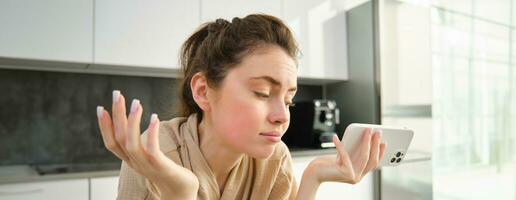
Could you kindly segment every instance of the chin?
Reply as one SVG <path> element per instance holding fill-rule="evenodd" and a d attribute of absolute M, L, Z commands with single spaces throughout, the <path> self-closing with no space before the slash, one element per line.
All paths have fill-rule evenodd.
<path fill-rule="evenodd" d="M 274 152 L 275 148 L 276 145 L 272 145 L 264 148 L 263 147 L 258 149 L 258 150 L 248 153 L 248 155 L 256 159 L 266 159 L 270 157 Z"/>

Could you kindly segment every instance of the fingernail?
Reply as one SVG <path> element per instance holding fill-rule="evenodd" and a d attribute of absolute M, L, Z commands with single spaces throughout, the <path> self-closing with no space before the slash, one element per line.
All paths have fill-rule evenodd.
<path fill-rule="evenodd" d="M 120 91 L 118 90 L 113 90 L 113 102 L 116 103 L 117 103 L 120 97 Z"/>
<path fill-rule="evenodd" d="M 102 118 L 104 111 L 104 110 L 103 106 L 97 106 L 97 115 L 99 119 Z"/>
<path fill-rule="evenodd" d="M 138 106 L 140 103 L 141 102 L 137 99 L 133 99 L 131 106 L 131 110 L 130 111 L 131 113 L 135 112 L 138 108 Z"/>
<path fill-rule="evenodd" d="M 151 120 L 150 120 L 153 125 L 157 120 L 157 114 L 153 113 L 151 116 Z"/>

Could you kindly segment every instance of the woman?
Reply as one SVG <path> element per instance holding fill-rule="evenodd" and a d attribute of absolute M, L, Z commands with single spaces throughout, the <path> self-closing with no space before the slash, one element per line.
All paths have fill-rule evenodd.
<path fill-rule="evenodd" d="M 205 24 L 183 44 L 180 63 L 184 74 L 180 94 L 181 117 L 161 122 L 154 113 L 147 129 L 140 138 L 140 121 L 143 109 L 138 100 L 133 100 L 127 117 L 124 96 L 118 91 L 113 91 L 112 118 L 102 106 L 97 107 L 98 121 L 104 142 L 107 148 L 123 161 L 121 169 L 118 198 L 123 199 L 314 199 L 318 187 L 322 182 L 333 181 L 355 184 L 367 173 L 376 168 L 386 146 L 380 143 L 380 134 L 365 132 L 361 145 L 353 152 L 345 152 L 337 136 L 333 138 L 337 151 L 337 155 L 316 157 L 304 171 L 299 188 L 293 175 L 291 155 L 281 138 L 289 126 L 289 107 L 296 92 L 297 78 L 296 57 L 298 49 L 291 33 L 282 21 L 272 16 L 257 14 L 241 18 L 234 18 L 231 22 L 221 19 Z"/>

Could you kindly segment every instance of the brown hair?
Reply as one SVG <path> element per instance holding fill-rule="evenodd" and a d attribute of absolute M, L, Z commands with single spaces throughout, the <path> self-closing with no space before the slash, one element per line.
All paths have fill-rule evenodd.
<path fill-rule="evenodd" d="M 224 79 L 229 71 L 241 62 L 244 57 L 257 49 L 271 45 L 275 45 L 283 49 L 290 56 L 295 60 L 299 50 L 291 32 L 285 24 L 279 19 L 273 16 L 262 14 L 251 14 L 241 19 L 237 17 L 233 18 L 231 23 L 223 19 L 218 19 L 213 22 L 209 22 L 202 25 L 194 34 L 190 36 L 182 46 L 180 58 L 180 66 L 184 76 L 180 82 L 179 94 L 178 115 L 183 116 L 189 116 L 190 114 L 197 113 L 200 120 L 202 117 L 202 111 L 193 99 L 190 84 L 192 77 L 199 72 L 203 73 L 207 80 L 208 87 L 217 88 Z"/>

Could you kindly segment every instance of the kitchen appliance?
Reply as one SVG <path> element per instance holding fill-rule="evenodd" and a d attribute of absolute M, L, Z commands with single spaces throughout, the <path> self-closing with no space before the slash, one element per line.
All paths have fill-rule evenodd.
<path fill-rule="evenodd" d="M 333 135 L 335 134 L 336 125 L 340 123 L 339 116 L 339 110 L 336 106 L 335 100 L 316 99 L 315 100 L 306 102 L 296 102 L 294 107 L 290 107 L 290 114 L 291 114 L 289 127 L 282 139 L 289 147 L 308 148 L 323 148 L 334 147 L 332 140 Z"/>

